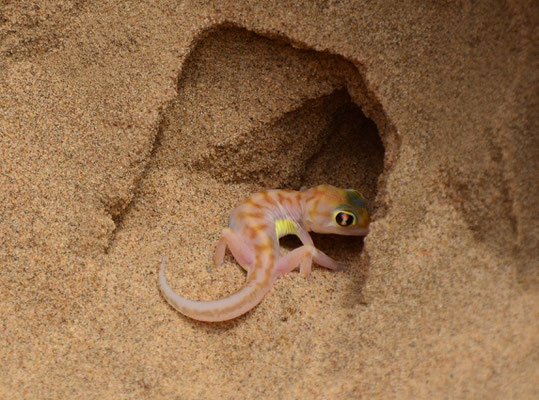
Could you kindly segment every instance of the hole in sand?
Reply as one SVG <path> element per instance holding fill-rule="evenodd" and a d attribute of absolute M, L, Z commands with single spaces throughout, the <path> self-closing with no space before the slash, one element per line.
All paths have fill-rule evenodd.
<path fill-rule="evenodd" d="M 182 277 L 178 283 L 171 277 L 171 284 L 187 296 L 200 299 L 221 297 L 234 291 L 242 285 L 240 269 L 232 273 L 227 269 L 217 269 L 211 277 L 200 273 L 200 264 L 208 265 L 214 245 L 234 205 L 252 191 L 271 188 L 298 188 L 323 183 L 360 190 L 370 202 L 372 212 L 375 207 L 379 216 L 383 199 L 377 198 L 381 175 L 397 149 L 396 136 L 381 107 L 366 87 L 357 66 L 339 56 L 294 47 L 280 38 L 267 38 L 240 28 L 220 27 L 207 31 L 197 42 L 187 59 L 178 82 L 178 95 L 165 109 L 150 164 L 128 213 L 132 224 L 138 219 L 144 221 L 144 229 L 154 225 L 154 241 L 164 231 L 162 241 L 171 247 L 165 255 L 179 254 L 178 258 L 171 258 L 170 276 L 177 275 L 178 260 L 182 260 Z M 315 242 L 332 257 L 357 263 L 362 247 L 361 238 L 326 237 Z M 360 272 L 352 281 L 353 290 L 358 292 L 366 274 Z M 145 213 L 143 217 L 136 217 L 138 212 Z M 192 288 L 195 280 L 199 289 Z M 222 282 L 217 289 L 214 282 Z"/>
<path fill-rule="evenodd" d="M 187 60 L 178 83 L 178 95 L 165 112 L 159 142 L 163 156 L 159 158 L 161 166 L 206 173 L 224 183 L 253 183 L 262 188 L 298 187 L 325 182 L 340 186 L 358 188 L 373 202 L 376 196 L 379 178 L 384 168 L 384 148 L 381 137 L 385 139 L 386 146 L 396 147 L 396 140 L 389 140 L 391 128 L 380 106 L 368 91 L 356 66 L 339 56 L 296 48 L 281 39 L 270 39 L 240 28 L 220 27 L 206 32 L 196 45 Z"/>

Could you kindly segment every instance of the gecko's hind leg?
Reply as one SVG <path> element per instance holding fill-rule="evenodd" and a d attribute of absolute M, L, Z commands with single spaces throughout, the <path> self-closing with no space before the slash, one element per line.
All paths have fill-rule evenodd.
<path fill-rule="evenodd" d="M 250 271 L 252 268 L 254 261 L 254 255 L 252 250 L 246 245 L 244 240 L 241 236 L 234 232 L 229 228 L 224 228 L 220 239 L 216 247 L 213 259 L 213 263 L 215 267 L 221 266 L 224 260 L 225 251 L 228 246 L 234 258 L 245 270 Z"/>

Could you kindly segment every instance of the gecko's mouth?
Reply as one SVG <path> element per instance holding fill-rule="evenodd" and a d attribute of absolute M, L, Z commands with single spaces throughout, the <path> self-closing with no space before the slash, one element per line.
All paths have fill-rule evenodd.
<path fill-rule="evenodd" d="M 351 233 L 350 231 L 349 235 L 360 236 L 365 236 L 369 233 L 369 229 L 368 227 L 366 228 L 360 228 L 354 229 Z"/>
<path fill-rule="evenodd" d="M 369 233 L 369 229 L 368 227 L 364 228 L 358 227 L 345 230 L 333 227 L 328 227 L 322 230 L 315 230 L 316 233 L 331 234 L 343 235 L 348 236 L 365 236 Z"/>

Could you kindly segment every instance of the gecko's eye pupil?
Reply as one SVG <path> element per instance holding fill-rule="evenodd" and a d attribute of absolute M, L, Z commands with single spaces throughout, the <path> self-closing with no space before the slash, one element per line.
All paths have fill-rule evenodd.
<path fill-rule="evenodd" d="M 338 225 L 343 227 L 347 227 L 353 225 L 355 222 L 355 216 L 352 214 L 344 212 L 340 212 L 335 215 L 335 220 Z"/>

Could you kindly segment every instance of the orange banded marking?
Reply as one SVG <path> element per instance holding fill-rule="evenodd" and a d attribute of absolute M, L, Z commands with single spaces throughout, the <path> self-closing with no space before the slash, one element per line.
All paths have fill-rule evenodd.
<path fill-rule="evenodd" d="M 253 240 L 257 237 L 262 234 L 268 229 L 268 225 L 266 224 L 260 223 L 262 224 L 254 225 L 247 225 L 243 228 L 247 235 L 251 240 Z"/>
<path fill-rule="evenodd" d="M 244 205 L 248 205 L 252 206 L 256 208 L 261 208 L 260 204 L 252 197 L 250 197 L 246 199 L 241 203 Z"/>
<path fill-rule="evenodd" d="M 321 211 L 313 210 L 311 214 L 311 217 L 313 217 L 312 213 L 316 214 L 314 215 L 317 216 L 324 217 L 328 218 L 333 216 L 332 215 L 330 211 Z"/>
<path fill-rule="evenodd" d="M 273 250 L 273 246 L 271 242 L 271 241 L 268 240 L 262 244 L 254 244 L 254 248 L 257 253 L 265 253 L 270 252 Z"/>
<path fill-rule="evenodd" d="M 263 212 L 258 212 L 240 211 L 237 216 L 240 218 L 254 218 L 263 219 L 265 216 Z"/>
<path fill-rule="evenodd" d="M 320 201 L 320 198 L 318 198 L 314 200 L 314 204 L 313 204 L 311 209 L 309 212 L 309 216 L 312 218 L 314 218 L 318 212 L 317 209 L 318 205 Z"/>
<path fill-rule="evenodd" d="M 278 205 L 277 201 L 274 198 L 274 197 L 267 192 L 262 193 L 263 202 L 264 201 L 271 207 L 277 207 Z"/>
<path fill-rule="evenodd" d="M 259 230 L 252 226 L 246 226 L 244 229 L 248 237 L 252 240 L 256 238 L 260 232 Z"/>

